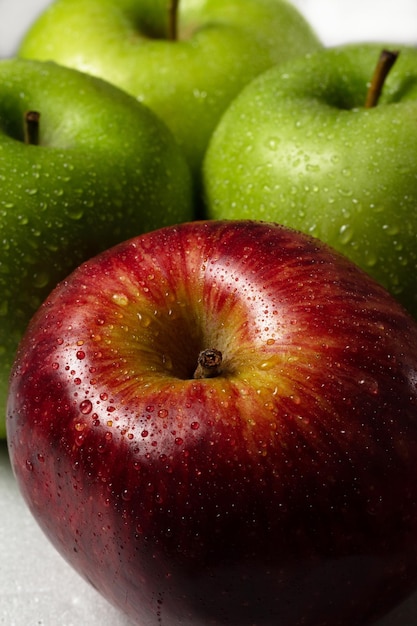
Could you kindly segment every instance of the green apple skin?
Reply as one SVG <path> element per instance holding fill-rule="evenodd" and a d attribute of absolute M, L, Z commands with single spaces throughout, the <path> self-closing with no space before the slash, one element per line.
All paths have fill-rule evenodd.
<path fill-rule="evenodd" d="M 51 289 L 83 260 L 131 236 L 192 218 L 192 183 L 188 166 L 170 131 L 155 114 L 124 92 L 103 81 L 52 63 L 9 59 L 0 61 L 0 179 L 1 183 L 0 212 L 0 437 L 5 435 L 4 419 L 9 371 L 20 338 L 30 318 Z M 41 112 L 39 145 L 26 145 L 23 140 L 24 114 L 28 109 Z"/>
<path fill-rule="evenodd" d="M 168 124 L 184 151 L 192 169 L 197 177 L 209 138 L 221 114 L 230 102 L 252 78 L 275 64 L 322 46 L 308 23 L 293 5 L 283 0 L 180 0 L 178 19 L 178 36 L 175 42 L 167 40 L 167 2 L 160 0 L 56 0 L 35 22 L 21 43 L 19 54 L 24 57 L 51 60 L 101 77 L 124 89 L 149 106 Z"/>
<path fill-rule="evenodd" d="M 373 43 L 345 45 L 324 50 L 265 72 L 244 89 L 225 113 L 214 133 L 205 158 L 203 173 L 206 212 L 210 218 L 253 219 L 272 220 L 309 233 L 325 241 L 349 257 L 381 283 L 417 317 L 417 49 L 399 46 L 400 54 L 386 81 L 379 104 L 370 110 L 364 107 L 366 95 L 382 46 Z"/>

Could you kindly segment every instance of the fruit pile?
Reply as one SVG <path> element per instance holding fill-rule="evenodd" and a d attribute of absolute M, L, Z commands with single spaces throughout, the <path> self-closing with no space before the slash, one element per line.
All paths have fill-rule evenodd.
<path fill-rule="evenodd" d="M 11 461 L 23 496 L 46 535 L 77 571 L 140 626 L 363 626 L 383 615 L 417 588 L 417 124 L 417 48 L 367 43 L 326 48 L 292 4 L 282 0 L 55 0 L 26 33 L 16 58 L 0 61 L 4 97 L 1 106 L 0 180 L 5 181 L 0 204 L 0 293 L 0 404 L 7 407 L 5 424 Z"/>

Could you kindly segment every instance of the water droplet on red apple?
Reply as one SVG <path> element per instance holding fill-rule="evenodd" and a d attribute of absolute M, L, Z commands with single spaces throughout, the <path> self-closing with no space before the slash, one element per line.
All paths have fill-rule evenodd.
<path fill-rule="evenodd" d="M 200 426 L 199 422 L 194 421 L 194 422 L 191 423 L 191 429 L 196 430 L 198 430 Z"/>
<path fill-rule="evenodd" d="M 128 501 L 131 500 L 132 495 L 130 490 L 128 489 L 124 489 L 122 493 L 122 498 L 124 501 Z"/>
<path fill-rule="evenodd" d="M 165 409 L 160 409 L 158 412 L 158 416 L 161 418 L 166 418 L 168 415 L 168 411 Z"/>
<path fill-rule="evenodd" d="M 142 326 L 147 327 L 151 324 L 151 318 L 147 315 L 143 313 L 137 313 L 137 317 Z"/>
<path fill-rule="evenodd" d="M 31 461 L 30 460 L 26 460 L 25 466 L 26 464 L 26 469 L 31 472 L 32 470 L 33 472 L 33 465 Z"/>
<path fill-rule="evenodd" d="M 79 360 L 83 360 L 85 357 L 86 356 L 84 351 L 82 350 L 78 350 L 76 354 L 76 358 Z"/>
<path fill-rule="evenodd" d="M 124 294 L 113 294 L 112 299 L 116 304 L 123 307 L 127 305 L 129 301 L 126 295 Z"/>
<path fill-rule="evenodd" d="M 86 399 L 87 400 L 82 401 L 80 405 L 80 409 L 81 413 L 85 415 L 89 414 L 92 410 L 92 403 L 90 400 Z"/>

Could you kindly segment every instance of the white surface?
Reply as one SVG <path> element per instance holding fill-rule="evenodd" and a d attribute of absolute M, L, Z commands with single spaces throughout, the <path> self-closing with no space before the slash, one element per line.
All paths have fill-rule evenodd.
<path fill-rule="evenodd" d="M 19 493 L 9 465 L 6 447 L 0 444 L 0 625 L 5 626 L 128 626 L 128 622 L 78 576 L 58 555 L 42 534 L 25 506 Z M 381 40 L 417 44 L 417 0 L 294 0 L 295 4 L 303 11 L 325 43 L 329 45 L 361 40 Z M 0 57 L 12 56 L 19 40 L 34 17 L 48 4 L 48 0 L 0 0 Z M 417 624 L 417 594 L 385 620 L 379 622 L 377 626 L 413 626 Z"/>

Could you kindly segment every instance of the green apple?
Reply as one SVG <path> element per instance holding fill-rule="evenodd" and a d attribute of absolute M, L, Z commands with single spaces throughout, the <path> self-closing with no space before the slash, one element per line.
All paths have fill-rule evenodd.
<path fill-rule="evenodd" d="M 184 151 L 193 171 L 197 176 L 208 140 L 221 114 L 236 95 L 252 78 L 273 65 L 322 46 L 310 25 L 292 4 L 284 0 L 183 0 L 171 3 L 166 0 L 56 0 L 35 22 L 21 43 L 19 55 L 29 58 L 50 59 L 104 78 L 124 89 L 154 109 L 170 127 Z"/>
<path fill-rule="evenodd" d="M 155 228 L 192 218 L 192 188 L 189 168 L 169 129 L 156 115 L 129 95 L 104 81 L 52 63 L 13 59 L 0 61 L 0 242 L 0 436 L 4 436 L 4 415 L 9 371 L 18 342 L 31 316 L 52 288 L 83 260 L 124 239 Z"/>
<path fill-rule="evenodd" d="M 365 107 L 382 48 L 378 43 L 345 45 L 320 51 L 263 73 L 242 91 L 223 116 L 211 139 L 203 167 L 204 191 L 208 216 L 212 218 L 252 218 L 276 221 L 316 236 L 348 256 L 381 283 L 417 317 L 417 49 L 401 45 L 397 61 L 386 78 L 378 101 Z"/>

